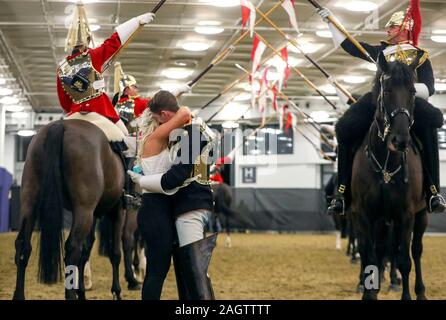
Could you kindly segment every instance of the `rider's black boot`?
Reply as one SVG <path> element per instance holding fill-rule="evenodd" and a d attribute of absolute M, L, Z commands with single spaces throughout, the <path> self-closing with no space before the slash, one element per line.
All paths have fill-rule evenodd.
<path fill-rule="evenodd" d="M 182 247 L 174 249 L 174 255 L 173 255 L 178 292 L 180 300 L 214 300 L 215 298 L 211 281 L 208 275 L 208 268 L 211 258 L 212 252 L 216 245 L 217 233 L 211 236 Z"/>
<path fill-rule="evenodd" d="M 349 192 L 350 183 L 351 179 L 352 163 L 352 155 L 351 149 L 340 144 L 338 146 L 338 189 L 330 205 L 327 210 L 328 215 L 336 215 L 334 214 L 344 215 L 346 207 L 346 192 Z"/>
<path fill-rule="evenodd" d="M 442 213 L 446 208 L 446 201 L 440 193 L 440 176 L 439 159 L 438 136 L 437 129 L 428 127 L 423 130 L 418 130 L 417 135 L 423 144 L 422 159 L 424 170 L 424 186 L 426 193 L 428 208 L 430 213 Z"/>

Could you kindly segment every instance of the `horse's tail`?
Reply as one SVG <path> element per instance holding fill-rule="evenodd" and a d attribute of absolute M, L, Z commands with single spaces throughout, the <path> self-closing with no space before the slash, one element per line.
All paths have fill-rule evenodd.
<path fill-rule="evenodd" d="M 37 209 L 40 228 L 40 243 L 39 266 L 38 274 L 40 282 L 51 284 L 60 281 L 62 273 L 61 269 L 63 234 L 63 177 L 61 168 L 62 164 L 63 141 L 64 135 L 64 125 L 62 119 L 50 125 L 48 129 L 46 138 L 43 145 L 43 152 L 42 171 L 43 181 L 39 196 Z"/>
<path fill-rule="evenodd" d="M 109 257 L 110 250 L 111 244 L 111 235 L 112 237 L 111 229 L 112 225 L 110 220 L 107 216 L 103 216 L 100 220 L 99 222 L 99 226 L 98 230 L 99 234 L 99 240 L 98 251 L 99 255 L 107 257 Z"/>

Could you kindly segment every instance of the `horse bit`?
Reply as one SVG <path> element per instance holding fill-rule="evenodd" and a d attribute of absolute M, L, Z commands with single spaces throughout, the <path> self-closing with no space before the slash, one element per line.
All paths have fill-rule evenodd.
<path fill-rule="evenodd" d="M 409 126 L 409 131 L 413 125 L 414 121 L 410 113 L 407 109 L 403 107 L 397 108 L 388 115 L 388 113 L 384 105 L 383 96 L 384 92 L 383 81 L 384 79 L 388 79 L 391 77 L 384 74 L 380 77 L 381 90 L 378 99 L 378 103 L 380 112 L 383 116 L 384 120 L 384 128 L 382 132 L 378 121 L 375 115 L 373 125 L 376 125 L 378 132 L 378 136 L 384 143 L 391 130 L 391 120 L 400 114 L 402 114 L 408 117 L 410 125 Z M 387 149 L 386 159 L 383 166 L 379 161 L 371 149 L 371 131 L 369 134 L 369 142 L 365 149 L 366 156 L 372 161 L 373 168 L 376 173 L 382 174 L 384 183 L 389 184 L 392 180 L 394 176 L 400 172 L 404 165 L 406 165 L 406 161 L 407 151 L 403 151 L 403 160 L 397 169 L 392 172 L 388 171 L 388 163 L 390 156 L 390 151 L 391 150 Z M 404 181 L 407 182 L 407 176 L 405 175 Z"/>

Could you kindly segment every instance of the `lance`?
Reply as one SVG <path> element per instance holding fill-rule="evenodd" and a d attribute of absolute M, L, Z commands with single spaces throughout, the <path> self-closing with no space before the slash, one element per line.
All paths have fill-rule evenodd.
<path fill-rule="evenodd" d="M 243 74 L 243 75 L 229 85 L 207 103 L 199 109 L 202 110 L 206 108 L 221 97 L 222 96 L 228 92 L 233 88 L 239 83 L 247 78 L 249 74 Z M 268 61 L 275 56 L 275 53 L 270 54 L 267 58 L 263 60 L 261 64 L 263 65 L 264 64 Z M 284 46 L 279 49 L 280 50 L 281 50 L 286 46 Z"/>
<path fill-rule="evenodd" d="M 357 102 L 356 100 L 345 87 L 344 87 L 336 80 L 321 66 L 310 56 L 304 52 L 304 51 L 297 42 L 297 41 L 286 34 L 268 17 L 264 15 L 264 14 L 260 9 L 256 8 L 256 10 L 273 28 L 281 34 L 284 39 L 288 41 L 311 63 L 329 80 L 329 82 L 336 86 L 340 91 L 350 99 L 353 103 Z"/>
<path fill-rule="evenodd" d="M 285 94 L 281 91 L 277 90 L 278 95 L 298 111 L 305 117 L 307 118 L 309 124 L 320 133 L 322 137 L 328 145 L 329 144 L 332 148 L 336 148 L 335 147 L 329 140 L 322 131 L 320 126 L 319 129 L 317 125 L 314 121 L 313 118 L 300 108 Z M 250 72 L 238 64 L 235 64 L 236 67 L 244 72 L 249 75 L 251 73 Z M 274 84 L 269 86 L 269 90 L 273 90 Z"/>
<path fill-rule="evenodd" d="M 337 107 L 327 98 L 325 94 L 322 93 L 313 82 L 306 77 L 300 70 L 295 67 L 291 67 L 307 84 L 317 92 L 320 96 L 324 98 L 324 99 L 333 109 L 337 110 Z M 282 58 L 282 60 L 286 62 L 286 59 L 282 56 L 278 50 L 273 47 L 273 46 L 257 33 L 256 33 L 259 39 L 260 40 L 265 43 L 265 45 L 269 47 L 272 51 L 273 50 L 276 55 Z"/>
<path fill-rule="evenodd" d="M 139 25 L 137 29 L 136 29 L 122 46 L 111 56 L 102 69 L 104 71 L 108 69 L 112 63 L 113 60 L 117 58 L 124 48 L 125 49 L 128 45 L 140 31 L 145 26 L 143 25 Z M 166 1 L 167 0 L 162 0 L 158 2 L 158 4 L 152 9 L 151 13 L 155 14 L 163 5 Z"/>
<path fill-rule="evenodd" d="M 219 54 L 217 56 L 204 70 L 191 81 L 187 84 L 191 87 L 195 84 L 207 73 L 216 65 L 222 61 L 235 50 L 235 47 L 250 33 L 249 29 L 240 35 L 233 43 Z M 266 18 L 277 9 L 281 5 L 284 0 L 279 0 L 270 10 L 265 13 Z M 265 17 L 261 17 L 260 19 L 256 21 L 255 26 L 256 26 L 263 22 L 264 18 Z"/>
<path fill-rule="evenodd" d="M 375 61 L 360 43 L 345 29 L 339 21 L 332 16 L 329 16 L 328 19 L 332 24 L 350 40 L 364 55 L 370 62 L 375 63 L 377 63 Z M 324 8 L 316 1 L 318 0 L 308 0 L 316 9 L 321 10 Z"/>

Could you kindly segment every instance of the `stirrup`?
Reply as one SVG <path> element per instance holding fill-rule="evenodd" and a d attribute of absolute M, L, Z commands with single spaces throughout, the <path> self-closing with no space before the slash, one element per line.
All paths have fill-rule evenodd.
<path fill-rule="evenodd" d="M 429 201 L 429 212 L 432 213 L 441 213 L 445 211 L 446 207 L 446 201 L 443 196 L 439 193 L 437 193 L 432 195 Z M 433 202 L 436 198 L 439 202 L 437 209 L 434 211 L 432 207 Z"/>

